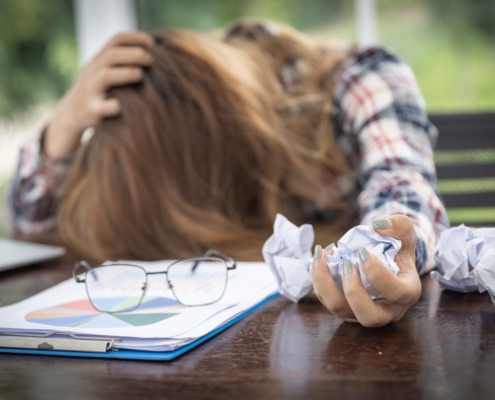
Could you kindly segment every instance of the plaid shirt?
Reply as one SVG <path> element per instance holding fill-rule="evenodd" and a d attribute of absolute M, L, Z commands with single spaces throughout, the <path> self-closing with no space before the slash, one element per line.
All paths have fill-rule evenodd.
<path fill-rule="evenodd" d="M 345 63 L 333 94 L 334 111 L 333 116 L 336 133 L 348 158 L 358 173 L 358 194 L 357 199 L 362 224 L 367 224 L 381 216 L 393 214 L 404 214 L 410 217 L 415 226 L 417 235 L 416 262 L 419 273 L 425 273 L 434 267 L 434 247 L 441 232 L 449 226 L 446 210 L 436 191 L 436 174 L 433 156 L 433 146 L 439 133 L 428 119 L 423 98 L 411 69 L 396 55 L 388 49 L 375 47 L 363 49 Z"/>
<path fill-rule="evenodd" d="M 361 223 L 366 224 L 381 216 L 401 213 L 409 216 L 415 225 L 417 236 L 416 259 L 419 273 L 424 273 L 434 267 L 433 250 L 440 233 L 449 225 L 445 209 L 436 192 L 436 177 L 432 148 L 437 136 L 437 130 L 428 120 L 423 99 L 413 74 L 409 67 L 389 50 L 379 47 L 361 49 L 345 61 L 340 71 L 333 94 L 333 120 L 336 134 L 344 152 L 350 163 L 355 168 L 357 179 L 347 182 L 339 180 L 337 186 L 345 196 L 354 198 L 358 205 Z M 21 151 L 18 169 L 12 185 L 9 197 L 10 214 L 16 228 L 23 232 L 37 233 L 55 228 L 55 204 L 60 186 L 70 165 L 70 160 L 58 161 L 44 159 L 40 152 L 40 136 L 26 144 Z M 291 83 L 300 80 L 302 72 L 297 70 L 297 64 L 291 64 L 283 74 L 288 91 L 291 92 Z"/>

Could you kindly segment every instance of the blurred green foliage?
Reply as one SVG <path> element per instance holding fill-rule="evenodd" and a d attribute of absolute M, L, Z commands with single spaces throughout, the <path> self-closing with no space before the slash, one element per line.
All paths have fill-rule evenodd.
<path fill-rule="evenodd" d="M 495 38 L 495 1 L 491 0 L 434 0 L 424 1 L 424 3 L 431 4 L 432 9 L 441 22 L 451 27 L 451 31 L 461 40 L 465 34 L 477 36 L 483 39 L 493 41 Z"/>
<path fill-rule="evenodd" d="M 495 0 L 376 0 L 379 21 L 378 25 L 380 42 L 395 48 L 412 66 L 426 99 L 429 109 L 436 111 L 463 111 L 495 109 L 495 59 L 493 49 L 495 38 Z M 72 0 L 0 0 L 0 117 L 11 117 L 39 103 L 56 100 L 68 88 L 78 69 Z M 189 28 L 202 31 L 215 31 L 242 16 L 264 17 L 287 23 L 299 29 L 325 37 L 351 41 L 355 40 L 354 15 L 354 1 L 344 0 L 245 0 L 241 1 L 223 0 L 136 0 L 140 28 L 149 31 L 169 26 Z"/>
<path fill-rule="evenodd" d="M 495 109 L 495 54 L 494 50 L 495 36 L 495 23 L 489 26 L 484 23 L 488 15 L 495 22 L 495 2 L 491 0 L 430 0 L 402 1 L 378 0 L 380 41 L 398 50 L 401 55 L 412 66 L 426 101 L 428 109 L 433 112 L 482 111 Z"/>
<path fill-rule="evenodd" d="M 307 29 L 312 27 L 330 23 L 346 14 L 351 14 L 353 7 L 353 1 L 343 0 L 245 0 L 241 1 L 223 0 L 182 0 L 178 2 L 158 0 L 137 0 L 140 27 L 146 30 L 154 30 L 169 26 L 189 28 L 202 31 L 215 30 L 224 26 L 233 20 L 245 16 L 260 16 L 289 24 L 299 29 Z"/>
<path fill-rule="evenodd" d="M 0 5 L 0 117 L 12 117 L 21 112 L 27 110 L 32 106 L 58 97 L 65 91 L 77 72 L 77 61 L 72 1 L 64 0 L 45 0 L 41 1 L 25 0 L 1 0 Z"/>

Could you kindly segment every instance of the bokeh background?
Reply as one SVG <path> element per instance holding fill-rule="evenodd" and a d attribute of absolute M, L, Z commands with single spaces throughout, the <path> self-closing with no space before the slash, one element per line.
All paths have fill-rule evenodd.
<path fill-rule="evenodd" d="M 395 48 L 412 66 L 425 97 L 428 111 L 436 113 L 495 111 L 495 0 L 375 0 L 378 43 Z M 17 161 L 19 145 L 28 137 L 36 133 L 46 121 L 57 100 L 71 84 L 79 69 L 74 11 L 75 6 L 72 0 L 0 0 L 0 236 L 9 235 L 9 228 L 3 199 Z M 204 32 L 216 32 L 241 16 L 265 17 L 287 23 L 297 28 L 325 39 L 351 43 L 356 41 L 356 17 L 355 2 L 346 0 L 136 0 L 138 28 L 149 31 L 165 27 L 183 27 Z"/>

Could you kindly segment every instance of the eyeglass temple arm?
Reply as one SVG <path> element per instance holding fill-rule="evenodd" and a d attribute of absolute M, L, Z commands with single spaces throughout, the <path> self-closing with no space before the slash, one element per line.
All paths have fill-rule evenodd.
<path fill-rule="evenodd" d="M 214 256 L 220 257 L 221 258 L 225 261 L 227 265 L 227 269 L 230 270 L 236 269 L 236 264 L 237 266 L 235 259 L 231 257 L 220 251 L 213 249 L 208 249 L 203 255 L 203 257 Z"/>
<path fill-rule="evenodd" d="M 80 261 L 76 261 L 76 262 L 73 269 L 73 276 L 76 282 L 79 283 L 83 283 L 87 280 L 76 275 L 76 270 L 80 267 L 86 268 L 86 272 L 92 272 L 93 268 L 84 260 L 78 260 Z M 97 277 L 95 274 L 95 278 L 97 281 Z"/>
<path fill-rule="evenodd" d="M 236 269 L 236 262 L 233 258 L 229 256 L 224 253 L 214 249 L 208 249 L 203 255 L 202 257 L 216 256 L 221 258 L 225 261 L 227 266 L 227 270 L 231 270 Z M 200 261 L 196 261 L 192 267 L 191 270 L 193 272 L 195 271 Z"/>

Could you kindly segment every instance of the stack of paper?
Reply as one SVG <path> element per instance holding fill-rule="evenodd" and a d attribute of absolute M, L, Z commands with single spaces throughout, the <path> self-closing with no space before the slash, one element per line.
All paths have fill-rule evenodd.
<path fill-rule="evenodd" d="M 229 271 L 227 289 L 221 300 L 211 305 L 196 307 L 184 307 L 177 302 L 168 288 L 163 274 L 150 275 L 145 298 L 139 308 L 133 311 L 113 314 L 97 312 L 91 304 L 87 296 L 85 285 L 70 279 L 32 297 L 18 303 L 0 308 L 0 336 L 38 336 L 51 334 L 51 338 L 71 336 L 77 338 L 97 339 L 106 338 L 112 339 L 112 349 L 123 349 L 149 351 L 173 351 L 209 334 L 277 293 L 278 286 L 269 268 L 264 263 L 240 262 L 235 270 Z M 151 271 L 163 271 L 171 261 L 133 262 Z"/>

